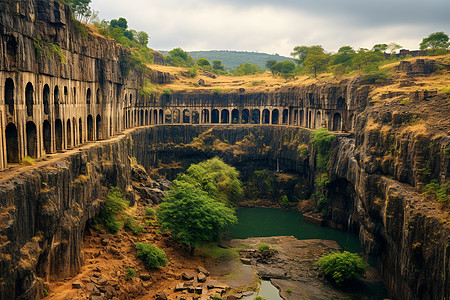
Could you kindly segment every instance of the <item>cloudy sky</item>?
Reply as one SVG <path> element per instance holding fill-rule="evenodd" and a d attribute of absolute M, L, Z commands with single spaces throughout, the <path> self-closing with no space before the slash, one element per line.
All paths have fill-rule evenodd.
<path fill-rule="evenodd" d="M 113 18 L 124 17 L 128 20 L 130 28 L 147 32 L 151 37 L 149 47 L 159 50 L 168 50 L 179 47 L 189 51 L 196 50 L 237 50 L 273 53 L 288 56 L 296 45 L 323 45 L 326 50 L 335 51 L 341 46 L 350 45 L 356 48 L 371 48 L 374 44 L 395 42 L 408 49 L 417 49 L 421 39 L 436 31 L 443 31 L 450 35 L 450 0 L 280 0 L 131 0 L 120 1 L 104 0 L 92 0 L 91 7 L 100 12 L 100 18 L 108 20 Z"/>

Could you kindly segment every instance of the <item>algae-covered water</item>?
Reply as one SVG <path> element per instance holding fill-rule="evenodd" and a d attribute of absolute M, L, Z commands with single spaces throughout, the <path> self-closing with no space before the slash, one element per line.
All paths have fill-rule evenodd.
<path fill-rule="evenodd" d="M 231 238 L 236 239 L 243 239 L 251 237 L 288 236 L 293 236 L 300 240 L 307 239 L 316 239 L 335 240 L 344 249 L 353 252 L 360 253 L 362 250 L 357 235 L 347 232 L 327 227 L 317 226 L 304 221 L 302 216 L 299 212 L 291 210 L 285 210 L 269 208 L 239 208 L 236 212 L 239 222 L 230 228 Z"/>

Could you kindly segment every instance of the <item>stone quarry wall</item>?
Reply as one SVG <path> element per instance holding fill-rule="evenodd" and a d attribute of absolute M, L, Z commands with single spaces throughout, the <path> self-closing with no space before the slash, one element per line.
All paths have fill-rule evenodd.
<path fill-rule="evenodd" d="M 449 297 L 450 285 L 448 278 L 450 268 L 448 248 L 450 244 L 450 231 L 447 221 L 449 217 L 442 205 L 433 200 L 426 200 L 411 184 L 415 182 L 413 175 L 409 181 L 399 175 L 404 173 L 419 174 L 412 169 L 421 168 L 423 143 L 432 141 L 411 134 L 406 137 L 400 134 L 387 145 L 380 144 L 380 138 L 370 138 L 375 134 L 373 129 L 368 130 L 359 123 L 364 121 L 364 115 L 356 121 L 362 132 L 354 138 L 350 135 L 339 135 L 333 146 L 328 174 L 330 181 L 328 194 L 330 198 L 329 219 L 338 227 L 345 228 L 349 225 L 358 232 L 364 252 L 377 257 L 388 290 L 395 299 L 444 299 Z M 293 127 L 261 126 L 242 125 L 238 126 L 187 126 L 155 127 L 131 134 L 136 146 L 132 152 L 149 171 L 156 169 L 159 175 L 173 178 L 191 164 L 216 156 L 220 157 L 240 170 L 245 179 L 255 170 L 268 169 L 274 171 L 278 168 L 289 173 L 297 173 L 306 195 L 313 191 L 315 172 L 315 151 L 310 142 L 309 130 Z M 370 155 L 377 156 L 373 149 L 381 151 L 392 150 L 392 144 L 396 145 L 396 162 L 403 171 L 384 174 L 374 167 L 374 159 Z M 445 138 L 433 140 L 434 146 L 429 155 L 437 158 L 432 171 L 447 177 L 450 169 L 449 157 L 442 154 L 441 149 L 449 146 L 449 140 Z M 301 145 L 307 145 L 310 154 L 304 155 Z"/>
<path fill-rule="evenodd" d="M 2 242 L 0 250 L 1 255 L 0 268 L 0 299 L 39 299 L 43 297 L 43 282 L 68 277 L 75 275 L 83 264 L 83 256 L 81 250 L 84 230 L 88 221 L 92 219 L 98 212 L 101 201 L 105 198 L 109 186 L 119 186 L 124 192 L 131 183 L 129 155 L 131 142 L 124 136 L 111 141 L 98 143 L 85 148 L 81 151 L 74 151 L 59 159 L 20 171 L 8 180 L 3 179 L 0 185 L 0 199 L 1 215 L 0 238 Z"/>

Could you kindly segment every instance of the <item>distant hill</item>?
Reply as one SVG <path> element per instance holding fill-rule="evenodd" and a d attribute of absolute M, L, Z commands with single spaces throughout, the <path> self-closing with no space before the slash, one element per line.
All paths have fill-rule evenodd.
<path fill-rule="evenodd" d="M 220 60 L 226 69 L 235 69 L 240 65 L 247 62 L 253 64 L 260 66 L 263 69 L 265 69 L 266 60 L 275 59 L 279 62 L 287 60 L 293 61 L 293 59 L 288 57 L 281 56 L 277 54 L 272 55 L 272 54 L 252 52 L 239 51 L 219 50 L 211 50 L 209 51 L 196 51 L 188 52 L 193 58 L 195 61 L 200 58 L 205 58 L 209 60 L 212 65 L 213 60 Z M 169 53 L 166 51 L 159 51 L 165 55 Z"/>
<path fill-rule="evenodd" d="M 215 60 L 220 60 L 224 66 L 228 69 L 235 69 L 240 65 L 247 62 L 253 64 L 260 66 L 263 69 L 265 69 L 266 60 L 275 59 L 279 62 L 287 60 L 293 60 L 292 58 L 281 56 L 277 54 L 272 55 L 272 54 L 252 52 L 237 51 L 217 50 L 213 50 L 209 51 L 193 51 L 188 53 L 196 60 L 200 58 L 204 58 L 208 59 L 211 63 Z"/>

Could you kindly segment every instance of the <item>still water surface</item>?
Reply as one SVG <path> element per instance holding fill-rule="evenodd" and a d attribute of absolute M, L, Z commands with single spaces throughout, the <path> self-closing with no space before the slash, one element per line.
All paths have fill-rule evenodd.
<path fill-rule="evenodd" d="M 230 228 L 231 239 L 244 239 L 250 237 L 289 236 L 293 236 L 300 240 L 305 239 L 319 239 L 334 240 L 345 250 L 361 254 L 362 250 L 357 235 L 348 232 L 330 228 L 317 226 L 304 221 L 302 216 L 299 212 L 291 210 L 285 210 L 270 208 L 239 208 L 236 212 L 238 219 L 238 223 Z M 382 285 L 376 284 L 364 283 L 364 294 L 368 295 L 370 299 L 382 299 L 386 297 L 386 291 Z M 263 281 L 259 295 L 269 300 L 278 300 L 282 299 L 279 295 L 277 289 L 268 281 Z M 254 296 L 245 300 L 254 298 Z"/>

